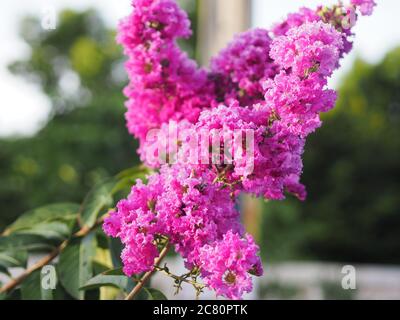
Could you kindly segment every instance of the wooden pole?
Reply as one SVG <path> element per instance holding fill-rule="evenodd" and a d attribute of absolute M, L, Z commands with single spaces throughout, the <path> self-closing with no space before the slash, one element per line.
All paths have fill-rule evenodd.
<path fill-rule="evenodd" d="M 202 65 L 208 65 L 211 57 L 213 56 L 226 46 L 229 41 L 231 41 L 234 35 L 250 28 L 251 24 L 251 0 L 199 0 L 199 29 L 198 58 Z"/>

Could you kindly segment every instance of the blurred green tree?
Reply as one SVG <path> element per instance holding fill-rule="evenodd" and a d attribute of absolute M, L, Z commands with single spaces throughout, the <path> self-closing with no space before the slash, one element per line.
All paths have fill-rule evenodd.
<path fill-rule="evenodd" d="M 305 166 L 303 180 L 308 189 L 309 195 L 305 204 L 291 200 L 284 203 L 269 203 L 265 205 L 264 228 L 264 255 L 273 259 L 286 259 L 305 258 L 340 261 L 380 263 L 400 263 L 400 84 L 400 47 L 387 54 L 381 63 L 371 65 L 361 60 L 356 61 L 353 69 L 343 80 L 339 90 L 339 100 L 336 108 L 325 116 L 326 123 L 308 142 L 305 155 Z"/>
<path fill-rule="evenodd" d="M 116 44 L 114 32 L 107 29 L 98 13 L 93 10 L 78 13 L 70 10 L 61 11 L 57 29 L 50 32 L 42 29 L 38 20 L 32 17 L 27 18 L 22 22 L 21 35 L 31 49 L 31 54 L 26 60 L 14 62 L 10 67 L 11 71 L 39 85 L 52 102 L 52 112 L 48 123 L 36 136 L 29 138 L 0 140 L 0 201 L 3 205 L 0 226 L 6 225 L 20 213 L 26 210 L 49 202 L 66 201 L 80 201 L 85 193 L 93 184 L 106 177 L 134 164 L 137 160 L 135 143 L 126 131 L 124 121 L 124 111 L 122 89 L 126 81 L 121 50 Z"/>

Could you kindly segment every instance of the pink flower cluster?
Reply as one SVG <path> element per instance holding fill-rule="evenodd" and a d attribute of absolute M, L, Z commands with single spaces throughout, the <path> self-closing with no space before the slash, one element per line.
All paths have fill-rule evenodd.
<path fill-rule="evenodd" d="M 276 74 L 276 67 L 268 54 L 272 40 L 269 35 L 269 31 L 262 29 L 255 29 L 243 33 L 236 36 L 226 49 L 222 50 L 219 55 L 212 59 L 211 64 L 211 78 L 217 79 L 218 83 L 215 87 L 216 90 L 215 95 L 218 102 L 223 102 L 228 103 L 232 101 L 237 101 L 243 106 L 248 106 L 263 101 L 263 95 L 262 82 L 272 77 Z"/>
<path fill-rule="evenodd" d="M 229 189 L 222 189 L 220 184 L 212 183 L 212 173 L 208 171 L 196 172 L 182 166 L 164 166 L 159 173 L 149 177 L 148 185 L 144 185 L 140 180 L 136 183 L 127 199 L 119 202 L 116 211 L 112 212 L 104 225 L 105 232 L 114 237 L 119 237 L 125 246 L 122 256 L 125 265 L 124 270 L 128 276 L 153 269 L 154 258 L 158 255 L 157 246 L 157 237 L 163 236 L 168 238 L 170 243 L 175 245 L 175 249 L 185 258 L 186 264 L 189 269 L 201 265 L 199 258 L 200 249 L 205 245 L 221 239 L 227 231 L 243 234 L 243 229 L 239 221 L 239 213 L 231 196 Z M 205 184 L 206 180 L 209 184 Z"/>
<path fill-rule="evenodd" d="M 197 68 L 196 63 L 188 58 L 187 54 L 181 51 L 176 42 L 177 38 L 186 38 L 191 35 L 190 22 L 185 12 L 180 9 L 174 0 L 134 0 L 133 5 L 134 9 L 133 13 L 122 21 L 119 28 L 118 42 L 122 44 L 128 58 L 126 68 L 131 81 L 125 92 L 128 97 L 126 118 L 129 131 L 143 142 L 149 129 L 157 128 L 170 120 L 176 120 L 187 119 L 192 122 L 196 121 L 202 109 L 210 107 L 213 99 L 213 83 L 208 80 L 207 70 Z"/>
<path fill-rule="evenodd" d="M 300 182 L 302 167 L 302 156 L 307 136 L 321 126 L 320 113 L 333 109 L 337 93 L 327 88 L 327 80 L 339 66 L 339 61 L 351 48 L 351 19 L 359 7 L 361 14 L 370 14 L 375 3 L 370 0 L 353 0 L 349 6 L 319 7 L 315 10 L 302 9 L 274 27 L 273 33 L 259 28 L 238 35 L 228 47 L 212 60 L 210 70 L 199 68 L 179 48 L 175 40 L 191 35 L 189 20 L 174 0 L 134 0 L 132 14 L 121 23 L 118 39 L 125 49 L 128 60 L 126 67 L 131 81 L 125 92 L 128 98 L 126 119 L 129 131 L 140 140 L 142 159 L 150 147 L 145 137 L 151 128 L 165 128 L 169 121 L 176 121 L 178 129 L 188 131 L 190 136 L 200 132 L 220 130 L 227 136 L 233 136 L 234 131 L 251 131 L 254 136 L 253 165 L 250 169 L 239 161 L 224 163 L 224 155 L 216 154 L 223 160 L 217 164 L 199 164 L 179 163 L 159 166 L 159 172 L 149 176 L 146 184 L 139 180 L 126 200 L 121 200 L 104 224 L 104 232 L 113 237 L 119 237 L 125 246 L 122 256 L 125 273 L 129 276 L 154 269 L 154 260 L 159 254 L 159 244 L 166 239 L 184 259 L 188 270 L 199 270 L 205 284 L 219 295 L 237 300 L 252 289 L 251 275 L 262 275 L 261 262 L 253 238 L 243 230 L 238 209 L 238 196 L 243 192 L 275 200 L 285 199 L 285 192 L 294 194 L 303 201 L 306 196 L 305 188 Z M 243 141 L 236 141 L 235 147 L 245 154 L 249 148 Z M 189 150 L 182 147 L 177 152 L 186 157 Z"/>

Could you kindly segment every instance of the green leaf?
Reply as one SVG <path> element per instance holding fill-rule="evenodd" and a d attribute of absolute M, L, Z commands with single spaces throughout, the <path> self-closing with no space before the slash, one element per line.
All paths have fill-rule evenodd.
<path fill-rule="evenodd" d="M 23 282 L 21 286 L 21 294 L 23 300 L 53 300 L 54 296 L 53 295 L 53 290 L 49 289 L 47 290 L 43 288 L 42 283 L 42 277 L 41 270 L 37 270 L 28 276 Z"/>
<path fill-rule="evenodd" d="M 97 243 L 99 248 L 104 250 L 108 250 L 109 248 L 109 238 L 104 232 L 101 228 L 97 228 L 99 229 L 96 229 L 96 233 Z"/>
<path fill-rule="evenodd" d="M 150 173 L 151 173 L 150 169 L 141 165 L 139 166 L 133 167 L 125 170 L 119 173 L 116 177 L 119 180 L 121 180 L 125 178 L 136 179 L 140 178 L 140 176 L 144 176 Z"/>
<path fill-rule="evenodd" d="M 19 231 L 26 229 L 32 229 L 33 226 L 40 224 L 42 225 L 46 223 L 57 221 L 68 223 L 75 220 L 79 211 L 79 205 L 72 203 L 62 203 L 58 204 L 54 204 L 42 207 L 25 213 L 18 218 L 12 225 L 8 227 L 4 233 L 6 235 Z"/>
<path fill-rule="evenodd" d="M 8 293 L 2 295 L 4 296 L 0 297 L 0 300 L 4 300 L 11 301 L 20 300 L 22 299 L 21 294 L 21 289 L 19 288 L 17 288 Z"/>
<path fill-rule="evenodd" d="M 131 168 L 124 171 L 123 171 L 116 176 L 117 181 L 118 181 L 115 186 L 113 192 L 115 194 L 120 191 L 124 190 L 124 189 L 132 187 L 132 185 L 136 184 L 136 181 L 139 179 L 146 181 L 146 177 L 151 171 L 147 168 L 143 166 L 139 166 L 137 167 Z"/>
<path fill-rule="evenodd" d="M 74 239 L 63 251 L 60 256 L 60 260 L 58 266 L 58 273 L 60 281 L 68 293 L 73 297 L 77 299 L 84 299 L 84 292 L 79 290 L 79 288 L 85 285 L 93 276 L 93 260 L 96 254 L 96 240 L 95 233 L 93 232 L 81 239 Z"/>
<path fill-rule="evenodd" d="M 10 275 L 10 274 L 6 266 L 2 265 L 0 261 L 0 273 L 2 273 L 6 275 Z M 0 285 L 1 287 L 1 282 Z"/>
<path fill-rule="evenodd" d="M 113 196 L 120 191 L 135 184 L 136 179 L 143 178 L 149 171 L 146 167 L 140 166 L 122 172 L 115 177 L 110 179 L 104 183 L 96 185 L 89 193 L 86 197 L 79 213 L 79 221 L 81 227 L 92 228 L 95 224 L 101 212 L 106 210 L 112 206 L 114 201 Z"/>
<path fill-rule="evenodd" d="M 79 220 L 81 227 L 92 228 L 95 224 L 98 217 L 101 211 L 106 209 L 113 205 L 113 201 L 112 192 L 116 182 L 115 183 L 114 179 L 106 183 L 98 185 L 93 188 L 86 197 L 82 205 L 81 209 L 79 213 Z"/>
<path fill-rule="evenodd" d="M 60 222 L 48 222 L 50 223 L 45 223 L 34 225 L 32 228 L 28 229 L 21 230 L 16 233 L 21 234 L 25 234 L 36 235 L 42 237 L 46 239 L 60 241 L 67 239 L 70 235 L 71 231 L 70 227 L 64 223 Z"/>
<path fill-rule="evenodd" d="M 26 234 L 11 234 L 10 236 L 4 237 L 0 237 L 0 265 L 6 268 L 13 267 L 24 267 L 26 264 L 27 256 L 28 252 L 43 251 L 49 251 L 55 248 L 56 243 L 48 239 L 39 236 Z"/>
<path fill-rule="evenodd" d="M 126 276 L 113 276 L 101 275 L 101 274 L 97 276 L 88 281 L 85 286 L 81 287 L 80 290 L 88 290 L 97 289 L 105 286 L 109 286 L 117 288 L 123 290 L 125 290 L 127 283 L 128 280 Z"/>
<path fill-rule="evenodd" d="M 125 276 L 108 275 L 100 274 L 88 281 L 85 286 L 84 286 L 79 289 L 84 290 L 89 290 L 96 289 L 101 287 L 108 286 L 114 287 L 125 291 L 128 284 L 128 280 L 130 280 Z"/>
<path fill-rule="evenodd" d="M 94 261 L 93 264 L 93 270 L 94 274 L 98 274 L 106 272 L 108 269 L 109 271 L 109 267 L 108 267 L 101 263 L 97 261 Z"/>
<path fill-rule="evenodd" d="M 160 291 L 156 289 L 150 288 L 144 288 L 148 296 L 148 300 L 168 300 L 166 296 Z"/>
<path fill-rule="evenodd" d="M 0 266 L 1 270 L 0 271 L 4 273 L 4 270 L 7 270 L 7 268 L 16 267 L 22 267 L 26 265 L 27 257 L 27 252 L 25 251 L 3 251 L 1 252 L 0 253 Z"/>
<path fill-rule="evenodd" d="M 130 291 L 134 287 L 135 283 L 132 278 L 127 277 L 123 272 L 121 267 L 117 269 L 109 270 L 98 275 L 88 281 L 84 286 L 79 289 L 84 290 L 88 290 L 97 289 L 103 287 L 112 287 L 117 288 L 126 292 Z"/>
<path fill-rule="evenodd" d="M 6 237 L 0 237 L 0 252 L 7 251 L 46 251 L 52 249 L 58 244 L 51 239 L 47 239 L 41 236 L 28 234 L 13 234 Z"/>
<path fill-rule="evenodd" d="M 122 266 L 121 253 L 123 249 L 123 246 L 119 238 L 110 238 L 109 241 L 109 245 L 111 257 L 114 268 L 121 268 Z"/>

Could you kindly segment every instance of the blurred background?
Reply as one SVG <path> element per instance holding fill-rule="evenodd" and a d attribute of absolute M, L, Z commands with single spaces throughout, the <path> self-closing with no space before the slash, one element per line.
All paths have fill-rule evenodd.
<path fill-rule="evenodd" d="M 243 199 L 243 218 L 248 230 L 258 239 L 266 267 L 265 277 L 256 283 L 257 289 L 251 298 L 274 298 L 313 299 L 400 298 L 400 21 L 397 17 L 400 7 L 398 0 L 379 1 L 374 16 L 361 19 L 356 29 L 355 50 L 344 60 L 342 69 L 330 81 L 340 94 L 336 109 L 324 116 L 325 125 L 308 140 L 304 161 L 303 183 L 307 186 L 309 195 L 304 203 L 290 197 L 284 202 L 267 202 L 247 198 Z M 79 201 L 95 183 L 139 162 L 136 153 L 137 144 L 128 134 L 125 128 L 122 88 L 127 83 L 121 49 L 114 42 L 117 21 L 130 12 L 130 1 L 61 0 L 57 1 L 22 0 L 0 5 L 0 34 L 3 40 L 0 53 L 0 91 L 2 99 L 0 106 L 0 231 L 20 214 L 29 209 L 53 202 Z M 204 64 L 238 32 L 253 27 L 268 27 L 302 6 L 314 6 L 334 1 L 316 1 L 266 0 L 180 0 L 190 15 L 195 33 L 193 38 L 180 44 L 194 58 Z M 355 265 L 357 273 L 357 289 L 343 290 L 341 283 L 343 265 Z M 55 29 L 47 28 L 44 19 L 54 12 L 56 19 Z"/>

